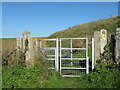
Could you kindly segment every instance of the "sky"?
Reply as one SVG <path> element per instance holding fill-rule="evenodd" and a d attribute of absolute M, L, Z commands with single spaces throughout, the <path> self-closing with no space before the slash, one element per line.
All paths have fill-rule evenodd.
<path fill-rule="evenodd" d="M 31 33 L 31 37 L 46 37 L 58 31 L 60 31 L 66 29 L 70 27 L 84 23 L 101 19 L 105 19 L 110 17 L 111 16 L 117 16 L 118 14 L 118 3 L 116 2 L 3 2 L 2 5 L 2 32 L 3 38 L 11 38 L 22 37 L 22 32 L 25 31 L 30 31 Z"/>

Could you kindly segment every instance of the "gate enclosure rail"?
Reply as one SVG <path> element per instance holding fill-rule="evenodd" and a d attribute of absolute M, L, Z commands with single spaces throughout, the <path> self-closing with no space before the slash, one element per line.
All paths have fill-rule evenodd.
<path fill-rule="evenodd" d="M 88 39 L 86 38 L 60 38 L 60 74 L 65 77 L 78 77 L 81 75 L 79 74 L 85 73 L 89 73 L 89 68 L 88 53 Z"/>
<path fill-rule="evenodd" d="M 88 38 L 59 38 L 61 39 L 55 38 L 57 39 L 39 39 L 40 41 L 40 51 L 48 67 L 48 69 L 55 69 L 56 71 L 60 70 L 60 74 L 64 77 L 80 77 L 80 75 L 86 73 L 88 74 L 89 72 L 89 65 L 88 48 Z M 94 48 L 94 37 L 92 40 L 92 48 Z M 94 60 L 92 60 L 92 70 L 94 66 Z M 95 50 L 91 51 L 94 52 L 94 51 Z M 95 58 L 91 58 L 93 59 L 94 59 Z"/>

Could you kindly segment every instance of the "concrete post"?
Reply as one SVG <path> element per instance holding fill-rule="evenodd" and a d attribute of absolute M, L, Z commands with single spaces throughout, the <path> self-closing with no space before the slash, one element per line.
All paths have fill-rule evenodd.
<path fill-rule="evenodd" d="M 94 46 L 95 52 L 94 57 L 95 62 L 94 60 L 95 65 L 96 64 L 96 60 L 100 58 L 100 45 L 101 47 L 100 40 L 100 31 L 95 31 L 94 34 L 94 43 L 95 41 Z"/>
<path fill-rule="evenodd" d="M 26 42 L 25 44 L 26 40 L 28 40 L 28 44 L 26 54 L 26 60 L 25 60 L 27 67 L 31 67 L 32 63 L 33 63 L 32 61 L 31 54 L 32 56 L 32 51 L 31 48 L 32 48 L 31 44 L 32 46 L 31 41 L 32 41 L 30 36 L 30 32 L 29 31 L 25 31 L 22 33 L 23 37 L 23 52 L 26 48 L 26 44 L 25 46 Z"/>
<path fill-rule="evenodd" d="M 94 41 L 95 43 L 94 44 L 95 48 L 94 46 L 95 52 L 94 56 L 95 62 L 96 65 L 96 60 L 100 58 L 100 54 L 104 52 L 104 47 L 106 46 L 107 42 L 107 30 L 105 29 L 103 29 L 99 31 L 95 31 L 94 34 Z"/>
<path fill-rule="evenodd" d="M 116 38 L 115 51 L 115 58 L 117 62 L 118 65 L 120 62 L 120 28 L 117 28 L 116 31 L 116 35 L 115 40 Z"/>
<path fill-rule="evenodd" d="M 105 52 L 104 51 L 104 47 L 106 46 L 107 42 L 107 30 L 106 29 L 102 29 L 101 31 L 100 29 L 100 37 L 101 49 L 101 53 Z"/>

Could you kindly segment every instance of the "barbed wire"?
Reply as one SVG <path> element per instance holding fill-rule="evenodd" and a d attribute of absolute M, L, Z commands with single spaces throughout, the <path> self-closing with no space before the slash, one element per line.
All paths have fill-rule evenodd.
<path fill-rule="evenodd" d="M 11 38 L 9 37 L 14 38 L 22 37 L 22 33 L 18 32 L 2 32 L 2 37 L 5 38 L 9 38 L 7 37 Z"/>

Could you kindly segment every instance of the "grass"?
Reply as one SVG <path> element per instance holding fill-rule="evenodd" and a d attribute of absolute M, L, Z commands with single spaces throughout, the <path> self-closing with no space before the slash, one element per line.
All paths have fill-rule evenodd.
<path fill-rule="evenodd" d="M 86 23 L 79 25 L 74 26 L 65 30 L 60 31 L 56 32 L 48 37 L 49 38 L 72 38 L 83 37 L 92 38 L 94 34 L 95 31 L 98 31 L 102 29 L 107 29 L 108 33 L 108 36 L 110 36 L 110 34 L 115 34 L 116 28 L 120 27 L 120 22 L 119 24 L 120 16 L 116 16 L 118 17 L 112 17 L 107 19 L 103 19 L 87 23 Z"/>
<path fill-rule="evenodd" d="M 46 71 L 47 70 L 43 69 L 43 64 L 37 63 L 32 68 L 28 68 L 18 65 L 13 67 L 9 67 L 3 68 L 2 73 L 2 88 L 120 88 L 120 84 L 119 86 L 120 80 L 120 72 L 116 67 L 115 69 L 112 64 L 112 67 L 114 68 L 106 68 L 106 66 L 104 65 L 100 66 L 96 66 L 93 72 L 89 71 L 91 72 L 88 74 L 84 74 L 80 76 L 82 77 L 75 78 L 61 77 L 60 73 L 55 71 L 56 70 L 49 70 L 48 78 L 47 76 L 45 80 L 45 78 L 46 77 L 41 78 L 43 79 L 44 79 L 44 82 L 40 79 Z"/>
<path fill-rule="evenodd" d="M 112 70 L 104 68 L 104 67 L 100 68 L 96 68 L 96 70 L 95 71 L 90 73 L 91 74 L 82 75 L 82 76 L 78 78 L 74 78 L 62 77 L 58 74 L 60 73 L 54 72 L 53 71 L 50 77 L 49 75 L 49 77 L 45 82 L 42 87 L 43 88 L 118 88 L 120 87 L 119 83 L 120 83 L 119 77 L 120 75 L 120 71 L 116 69 L 112 69 Z"/>
<path fill-rule="evenodd" d="M 9 51 L 15 48 L 16 48 L 16 38 L 0 38 L 0 46 L 2 46 L 2 51 L 3 53 L 7 51 Z"/>
<path fill-rule="evenodd" d="M 0 38 L 0 40 L 16 40 L 16 38 Z"/>

